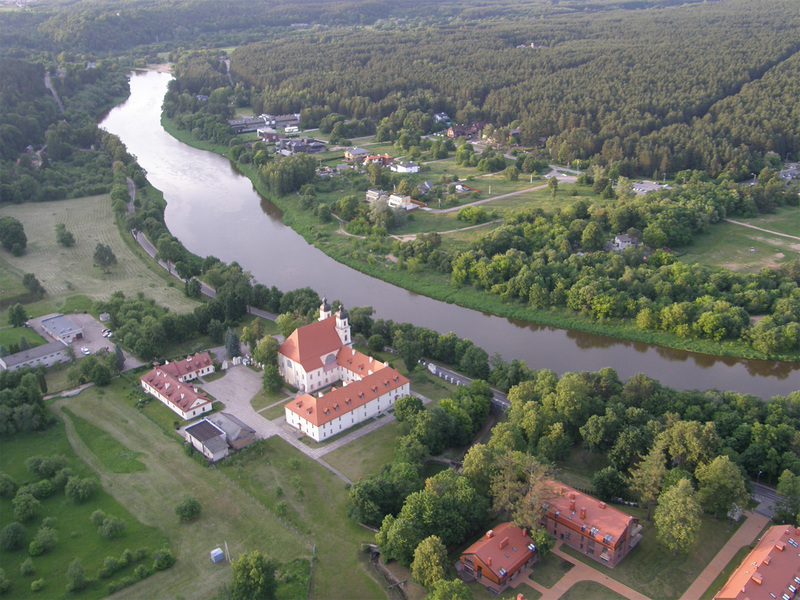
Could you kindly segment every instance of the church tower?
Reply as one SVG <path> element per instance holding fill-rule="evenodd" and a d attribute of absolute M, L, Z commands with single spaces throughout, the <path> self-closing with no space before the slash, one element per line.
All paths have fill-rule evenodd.
<path fill-rule="evenodd" d="M 349 322 L 348 320 L 349 316 L 341 303 L 339 310 L 336 314 L 336 324 L 335 329 L 341 340 L 343 345 L 350 347 L 352 344 Z"/>
<path fill-rule="evenodd" d="M 331 308 L 327 301 L 326 296 L 323 296 L 322 303 L 320 307 L 320 315 L 319 320 L 322 321 L 330 317 L 331 315 Z"/>

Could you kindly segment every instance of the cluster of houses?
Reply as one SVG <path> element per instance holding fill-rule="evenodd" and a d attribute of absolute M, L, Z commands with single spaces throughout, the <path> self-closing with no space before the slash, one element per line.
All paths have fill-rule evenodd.
<path fill-rule="evenodd" d="M 387 205 L 393 208 L 410 211 L 425 205 L 414 200 L 410 196 L 394 193 L 390 193 L 386 191 L 377 189 L 371 189 L 366 192 L 366 200 L 369 205 L 382 200 L 386 201 Z"/>
<path fill-rule="evenodd" d="M 299 124 L 300 120 L 300 113 L 273 116 L 268 114 L 237 119 L 231 119 L 227 121 L 228 125 L 232 128 L 235 133 L 240 133 L 256 131 L 260 128 L 265 128 L 286 129 L 292 127 L 296 128 Z"/>

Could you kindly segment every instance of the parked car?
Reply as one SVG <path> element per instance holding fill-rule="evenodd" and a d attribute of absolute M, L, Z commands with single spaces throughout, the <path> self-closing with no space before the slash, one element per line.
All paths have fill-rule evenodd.
<path fill-rule="evenodd" d="M 90 350 L 86 347 L 81 347 L 81 351 L 84 355 L 88 355 L 87 356 L 91 354 Z"/>

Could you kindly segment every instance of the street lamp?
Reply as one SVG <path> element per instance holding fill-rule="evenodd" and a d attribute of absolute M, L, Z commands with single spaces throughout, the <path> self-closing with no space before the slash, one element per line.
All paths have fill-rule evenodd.
<path fill-rule="evenodd" d="M 757 477 L 757 481 L 756 485 L 758 486 L 761 474 L 763 474 L 763 471 L 760 470 Z"/>

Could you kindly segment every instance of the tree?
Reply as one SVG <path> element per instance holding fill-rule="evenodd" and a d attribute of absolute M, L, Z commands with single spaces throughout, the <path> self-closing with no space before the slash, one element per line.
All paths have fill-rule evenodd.
<path fill-rule="evenodd" d="M 556 175 L 548 178 L 547 186 L 551 193 L 552 198 L 554 199 L 556 195 L 558 188 L 558 181 Z"/>
<path fill-rule="evenodd" d="M 622 473 L 613 467 L 609 466 L 595 473 L 592 483 L 596 493 L 600 499 L 607 501 L 611 500 L 616 497 L 623 497 L 627 488 L 625 477 Z"/>
<path fill-rule="evenodd" d="M 723 455 L 717 457 L 710 463 L 698 467 L 695 473 L 698 483 L 698 497 L 701 504 L 706 511 L 713 512 L 718 519 L 721 514 L 727 514 L 734 503 L 743 507 L 749 496 L 746 490 L 743 476 L 738 466 L 732 462 L 728 456 Z"/>
<path fill-rule="evenodd" d="M 56 242 L 66 247 L 70 247 L 75 244 L 75 240 L 74 236 L 71 232 L 67 230 L 65 225 L 63 223 L 59 223 L 55 226 L 56 236 Z"/>
<path fill-rule="evenodd" d="M 681 479 L 679 482 L 661 494 L 654 515 L 654 519 L 657 531 L 657 538 L 671 550 L 675 556 L 682 551 L 686 551 L 696 543 L 701 522 L 700 518 L 701 508 L 691 483 L 686 479 Z"/>
<path fill-rule="evenodd" d="M 110 273 L 109 268 L 112 266 L 117 264 L 117 259 L 110 247 L 99 242 L 96 246 L 93 256 L 93 260 L 94 264 L 101 267 L 105 273 Z"/>
<path fill-rule="evenodd" d="M 233 358 L 241 355 L 241 351 L 239 337 L 232 329 L 228 328 L 225 334 L 225 347 L 228 358 Z"/>
<path fill-rule="evenodd" d="M 781 475 L 778 481 L 777 490 L 779 497 L 777 505 L 779 519 L 785 522 L 797 524 L 800 513 L 800 477 L 787 468 Z"/>
<path fill-rule="evenodd" d="M 123 352 L 119 344 L 115 344 L 114 359 L 114 363 L 117 371 L 120 372 L 123 370 L 125 362 L 125 357 Z"/>
<path fill-rule="evenodd" d="M 460 579 L 450 580 L 441 579 L 435 583 L 429 594 L 426 596 L 426 600 L 473 600 L 472 592 L 464 581 Z"/>
<path fill-rule="evenodd" d="M 23 327 L 27 319 L 27 313 L 21 304 L 17 303 L 8 308 L 8 323 L 13 327 Z"/>
<path fill-rule="evenodd" d="M 80 558 L 76 558 L 70 565 L 68 571 L 68 582 L 65 589 L 70 593 L 79 591 L 85 588 L 89 583 L 85 576 L 85 572 L 82 566 Z"/>
<path fill-rule="evenodd" d="M 24 522 L 33 518 L 38 512 L 41 506 L 40 502 L 29 492 L 24 492 L 20 490 L 12 501 L 14 508 L 14 518 L 18 521 Z"/>
<path fill-rule="evenodd" d="M 40 297 L 44 296 L 46 291 L 34 274 L 30 273 L 23 274 L 23 285 L 32 293 Z"/>
<path fill-rule="evenodd" d="M 243 327 L 240 340 L 250 348 L 251 353 L 255 350 L 256 344 L 265 336 L 265 327 L 261 319 L 257 317 L 248 325 Z"/>
<path fill-rule="evenodd" d="M 268 364 L 264 367 L 264 371 L 262 377 L 262 388 L 268 393 L 276 393 L 281 390 L 284 382 L 282 376 L 281 376 L 277 366 L 273 364 Z"/>
<path fill-rule="evenodd" d="M 25 528 L 19 522 L 12 522 L 4 527 L 0 532 L 0 548 L 8 552 L 11 552 L 20 549 L 23 545 L 25 537 Z"/>
<path fill-rule="evenodd" d="M 24 251 L 27 245 L 27 238 L 25 235 L 22 223 L 13 217 L 5 216 L 0 219 L 0 243 L 5 249 L 10 251 L 16 256 L 20 256 Z"/>
<path fill-rule="evenodd" d="M 597 251 L 603 249 L 605 241 L 605 235 L 601 227 L 596 222 L 591 221 L 585 227 L 581 236 L 581 244 L 584 250 L 589 251 Z"/>
<path fill-rule="evenodd" d="M 647 505 L 648 510 L 646 519 L 650 521 L 652 507 L 657 499 L 661 489 L 666 472 L 666 459 L 663 450 L 660 445 L 656 444 L 647 455 L 636 467 L 632 472 L 631 489 L 638 494 L 641 502 Z"/>
<path fill-rule="evenodd" d="M 183 522 L 194 520 L 200 516 L 202 509 L 200 502 L 195 498 L 189 495 L 185 495 L 174 510 L 180 521 Z"/>
<path fill-rule="evenodd" d="M 94 480 L 87 478 L 80 478 L 75 476 L 69 478 L 65 487 L 65 494 L 68 499 L 75 503 L 82 503 L 89 499 L 94 493 L 96 490 L 97 485 Z"/>
<path fill-rule="evenodd" d="M 398 422 L 411 421 L 416 414 L 424 410 L 422 400 L 414 395 L 407 395 L 396 400 L 394 406 L 394 415 Z"/>
<path fill-rule="evenodd" d="M 414 552 L 414 559 L 411 566 L 412 575 L 414 579 L 426 588 L 430 588 L 437 582 L 445 578 L 445 573 L 447 566 L 447 551 L 440 538 L 436 536 L 430 536 L 421 541 Z"/>
<path fill-rule="evenodd" d="M 242 555 L 231 563 L 232 580 L 229 589 L 230 600 L 271 600 L 274 596 L 277 586 L 277 582 L 275 578 L 275 572 L 277 568 L 277 563 L 257 550 Z"/>
<path fill-rule="evenodd" d="M 411 340 L 401 338 L 401 339 L 395 341 L 394 348 L 402 360 L 408 372 L 412 372 L 417 366 L 418 362 L 422 355 L 421 351 L 421 347 L 419 343 Z"/>
<path fill-rule="evenodd" d="M 278 351 L 280 344 L 277 339 L 272 336 L 266 336 L 259 340 L 255 348 L 252 352 L 253 358 L 259 363 L 263 365 L 276 365 L 277 363 Z"/>

